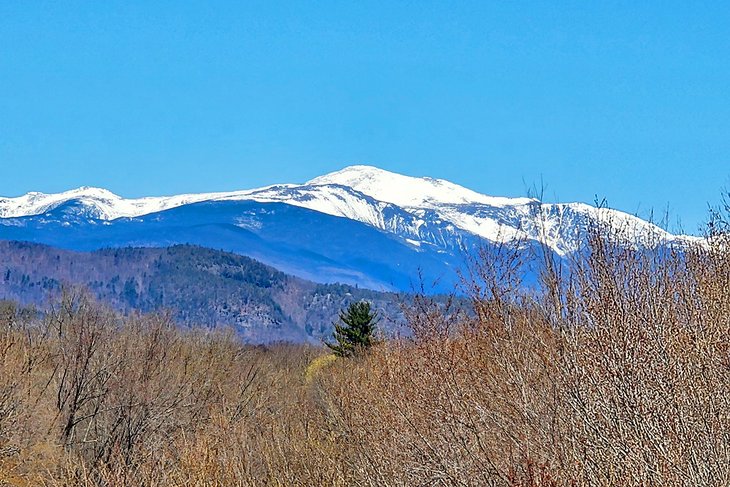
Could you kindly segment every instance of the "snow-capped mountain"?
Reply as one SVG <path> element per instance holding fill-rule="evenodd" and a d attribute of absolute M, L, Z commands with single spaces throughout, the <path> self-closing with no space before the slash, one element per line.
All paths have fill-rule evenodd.
<path fill-rule="evenodd" d="M 199 243 L 244 253 L 299 275 L 321 281 L 343 281 L 373 287 L 402 289 L 409 284 L 408 276 L 426 268 L 435 279 L 441 279 L 458 268 L 465 254 L 480 246 L 519 240 L 525 246 L 543 244 L 559 257 L 579 250 L 588 226 L 599 222 L 621 230 L 628 244 L 641 244 L 648 241 L 683 244 L 695 240 L 691 237 L 673 235 L 648 222 L 619 211 L 578 203 L 544 204 L 533 198 L 504 198 L 484 195 L 444 180 L 404 176 L 370 166 L 351 166 L 301 184 L 283 184 L 242 191 L 126 199 L 100 188 L 85 187 L 57 194 L 30 193 L 16 198 L 0 198 L 0 238 L 28 240 L 79 249 L 133 245 L 159 246 L 174 243 Z M 358 258 L 355 247 L 369 249 Z M 347 231 L 344 238 L 333 233 Z M 455 276 L 444 281 L 454 283 Z"/>

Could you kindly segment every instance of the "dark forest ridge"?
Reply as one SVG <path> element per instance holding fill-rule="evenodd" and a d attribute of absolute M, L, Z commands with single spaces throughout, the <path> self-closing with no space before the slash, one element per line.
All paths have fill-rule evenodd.
<path fill-rule="evenodd" d="M 105 249 L 92 252 L 73 252 L 43 245 L 0 240 L 0 298 L 27 304 L 47 305 L 53 297 L 60 294 L 63 286 L 74 285 L 86 287 L 99 299 L 122 311 L 148 311 L 170 310 L 178 323 L 196 326 L 231 326 L 248 343 L 263 343 L 275 341 L 316 342 L 331 332 L 331 324 L 340 309 L 353 300 L 367 299 L 394 318 L 400 314 L 399 297 L 395 294 L 375 292 L 337 284 L 318 284 L 288 275 L 247 257 L 220 251 L 187 245 L 179 245 L 166 248 L 133 248 Z"/>

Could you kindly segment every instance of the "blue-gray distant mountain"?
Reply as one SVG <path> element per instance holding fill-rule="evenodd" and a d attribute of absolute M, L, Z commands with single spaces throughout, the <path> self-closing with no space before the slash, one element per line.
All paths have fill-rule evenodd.
<path fill-rule="evenodd" d="M 113 247 L 164 247 L 176 244 L 192 244 L 247 255 L 284 272 L 321 283 L 341 282 L 377 290 L 412 290 L 422 276 L 428 291 L 452 291 L 466 259 L 481 247 L 489 251 L 506 242 L 518 242 L 523 248 L 549 252 L 561 259 L 581 250 L 587 226 L 601 222 L 621 231 L 630 245 L 651 241 L 687 243 L 694 237 L 672 235 L 650 223 L 621 212 L 580 203 L 544 204 L 532 198 L 503 198 L 483 195 L 444 180 L 403 176 L 368 166 L 354 166 L 299 184 L 285 184 L 244 191 L 126 199 L 102 189 L 85 187 L 59 194 L 30 193 L 16 198 L 0 198 L 0 239 L 30 241 L 73 250 L 91 250 Z"/>

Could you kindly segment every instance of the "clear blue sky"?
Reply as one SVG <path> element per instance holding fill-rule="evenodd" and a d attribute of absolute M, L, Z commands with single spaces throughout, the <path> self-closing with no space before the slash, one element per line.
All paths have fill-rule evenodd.
<path fill-rule="evenodd" d="M 645 216 L 651 208 L 669 211 L 693 232 L 730 180 L 730 14 L 727 2 L 488 2 L 405 2 L 183 1 L 59 2 L 3 0 L 0 4 L 0 195 L 14 196 L 33 190 L 53 192 L 83 185 L 102 186 L 125 196 L 240 189 L 277 182 L 297 182 L 358 162 L 405 173 L 445 178 L 492 195 L 518 196 L 542 179 L 547 187 L 546 200 L 587 201 L 605 197 L 611 206 Z"/>

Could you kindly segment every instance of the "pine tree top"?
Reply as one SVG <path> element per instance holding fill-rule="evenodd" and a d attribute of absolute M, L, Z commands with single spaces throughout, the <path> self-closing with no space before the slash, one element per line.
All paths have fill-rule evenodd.
<path fill-rule="evenodd" d="M 331 349 L 337 356 L 348 357 L 353 355 L 372 346 L 373 342 L 373 336 L 378 320 L 377 313 L 372 311 L 370 302 L 365 301 L 351 303 L 347 309 L 339 312 L 339 323 L 334 323 L 335 330 L 333 336 L 336 341 L 335 343 L 325 342 L 325 345 Z"/>

